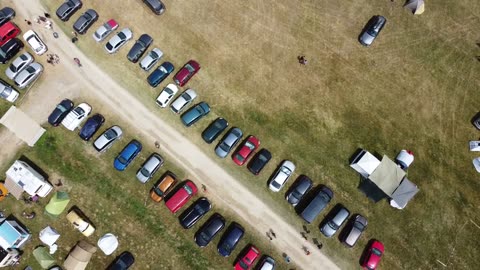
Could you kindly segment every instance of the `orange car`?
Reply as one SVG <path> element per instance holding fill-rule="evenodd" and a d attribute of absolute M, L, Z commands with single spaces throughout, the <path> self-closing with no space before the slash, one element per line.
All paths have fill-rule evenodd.
<path fill-rule="evenodd" d="M 150 193 L 150 197 L 156 202 L 158 202 L 162 201 L 163 197 L 168 193 L 177 182 L 177 180 L 174 174 L 170 172 L 166 172 L 163 178 L 154 185 Z"/>

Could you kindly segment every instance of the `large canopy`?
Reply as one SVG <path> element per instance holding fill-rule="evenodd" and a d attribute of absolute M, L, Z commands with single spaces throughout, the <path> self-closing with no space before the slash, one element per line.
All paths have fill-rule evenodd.
<path fill-rule="evenodd" d="M 416 194 L 419 190 L 417 186 L 405 177 L 401 183 L 394 192 L 391 197 L 390 205 L 394 207 L 399 209 L 403 209 L 407 204 Z"/>
<path fill-rule="evenodd" d="M 46 130 L 26 114 L 22 111 L 14 106 L 11 106 L 10 108 L 3 116 L 0 120 L 0 123 L 6 127 L 18 137 L 30 146 L 33 147 L 34 145 L 43 134 Z"/>
<path fill-rule="evenodd" d="M 60 234 L 55 230 L 49 226 L 48 226 L 41 231 L 40 231 L 39 235 L 40 241 L 44 243 L 49 246 L 53 245 L 57 240 L 60 236 Z"/>
<path fill-rule="evenodd" d="M 59 191 L 60 192 L 56 192 L 45 207 L 45 213 L 53 217 L 57 217 L 64 211 L 68 204 L 70 200 L 69 196 L 67 192 Z"/>
<path fill-rule="evenodd" d="M 379 166 L 380 162 L 376 157 L 367 151 L 363 150 L 362 149 L 355 157 L 350 165 L 350 166 L 363 176 L 363 177 L 368 178 L 370 174 L 374 172 L 377 167 Z"/>
<path fill-rule="evenodd" d="M 407 0 L 407 1 L 404 6 L 406 8 L 412 12 L 413 14 L 418 15 L 422 14 L 424 12 L 425 8 L 424 0 Z"/>
<path fill-rule="evenodd" d="M 46 247 L 40 246 L 41 247 L 37 247 L 33 252 L 34 257 L 43 269 L 47 269 L 55 263 L 55 262 L 54 258 L 50 255 Z"/>
<path fill-rule="evenodd" d="M 85 241 L 81 240 L 70 253 L 64 263 L 64 268 L 67 270 L 84 270 L 86 267 L 92 256 L 96 251 L 96 247 Z"/>
<path fill-rule="evenodd" d="M 372 182 L 388 196 L 390 197 L 400 184 L 406 173 L 394 162 L 386 156 L 383 156 L 381 163 L 369 177 Z"/>

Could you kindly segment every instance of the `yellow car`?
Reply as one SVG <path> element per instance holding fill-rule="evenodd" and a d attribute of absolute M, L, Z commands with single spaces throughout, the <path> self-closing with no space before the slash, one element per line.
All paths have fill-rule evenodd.
<path fill-rule="evenodd" d="M 83 235 L 87 236 L 87 237 L 91 235 L 95 232 L 95 228 L 94 227 L 88 220 L 80 210 L 75 208 L 72 208 L 66 216 L 68 221 L 73 224 L 76 229 L 80 231 Z"/>

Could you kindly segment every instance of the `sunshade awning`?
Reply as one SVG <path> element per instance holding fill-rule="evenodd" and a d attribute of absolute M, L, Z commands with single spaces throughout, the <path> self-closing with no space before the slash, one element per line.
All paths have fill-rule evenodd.
<path fill-rule="evenodd" d="M 386 195 L 390 197 L 400 184 L 406 173 L 393 161 L 384 155 L 380 164 L 375 170 L 369 177 L 370 180 L 377 185 L 377 187 L 381 189 Z"/>

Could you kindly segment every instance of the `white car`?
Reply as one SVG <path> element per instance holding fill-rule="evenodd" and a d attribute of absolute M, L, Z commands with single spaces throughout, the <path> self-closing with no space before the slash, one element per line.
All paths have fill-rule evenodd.
<path fill-rule="evenodd" d="M 99 152 L 103 152 L 110 148 L 113 144 L 116 141 L 121 137 L 123 133 L 120 127 L 118 126 L 113 126 L 108 129 L 100 136 L 97 138 L 93 144 L 94 148 Z"/>
<path fill-rule="evenodd" d="M 9 84 L 4 81 L 0 79 L 0 98 L 3 99 L 4 99 L 12 103 L 16 101 L 19 95 L 20 94 L 9 85 Z"/>
<path fill-rule="evenodd" d="M 171 105 L 171 109 L 173 112 L 178 114 L 192 102 L 197 96 L 196 92 L 192 89 L 188 89 L 182 93 Z"/>
<path fill-rule="evenodd" d="M 23 38 L 29 45 L 37 55 L 41 55 L 45 53 L 48 49 L 44 42 L 43 42 L 37 34 L 32 30 L 28 30 L 23 36 Z"/>
<path fill-rule="evenodd" d="M 5 71 L 6 76 L 10 79 L 12 80 L 24 69 L 30 64 L 32 63 L 34 59 L 31 54 L 30 54 L 26 52 L 16 58 Z"/>
<path fill-rule="evenodd" d="M 160 107 L 165 108 L 178 91 L 178 87 L 174 84 L 168 84 L 162 91 L 158 97 L 157 96 L 156 102 Z"/>
<path fill-rule="evenodd" d="M 100 42 L 104 40 L 108 35 L 117 29 L 119 25 L 118 24 L 114 19 L 111 19 L 105 23 L 96 30 L 93 34 L 93 38 L 96 42 Z"/>
<path fill-rule="evenodd" d="M 117 52 L 128 40 L 132 39 L 133 35 L 132 31 L 128 28 L 125 28 L 119 32 L 108 41 L 105 45 L 105 50 L 110 54 Z"/>
<path fill-rule="evenodd" d="M 148 71 L 162 58 L 163 54 L 163 53 L 160 49 L 156 48 L 155 48 L 143 58 L 139 64 L 142 69 L 146 71 Z"/>
<path fill-rule="evenodd" d="M 69 130 L 73 131 L 74 130 L 85 120 L 90 113 L 91 111 L 91 106 L 86 103 L 81 103 L 71 111 L 69 112 L 65 118 L 61 122 L 63 126 Z"/>
<path fill-rule="evenodd" d="M 286 160 L 284 161 L 283 161 L 281 165 L 275 173 L 270 182 L 269 187 L 272 191 L 277 192 L 283 187 L 295 170 L 295 166 L 292 161 Z"/>
<path fill-rule="evenodd" d="M 14 81 L 18 88 L 22 89 L 24 88 L 34 81 L 39 77 L 43 70 L 43 66 L 36 62 L 34 62 L 29 65 L 23 70 L 15 77 Z"/>

